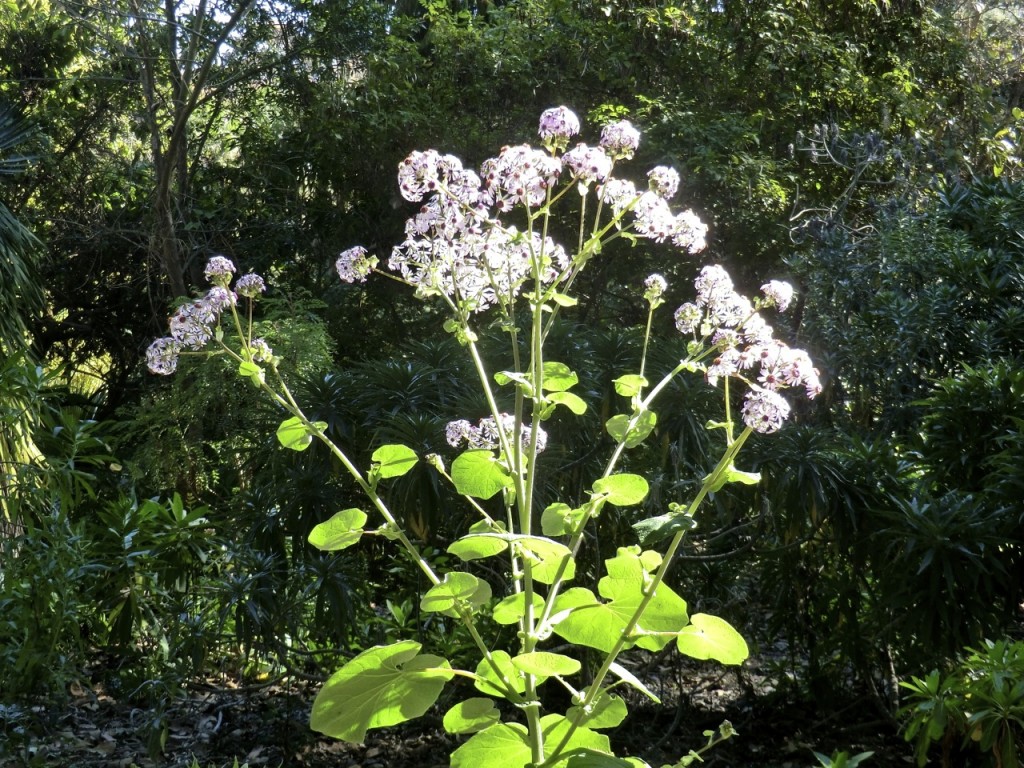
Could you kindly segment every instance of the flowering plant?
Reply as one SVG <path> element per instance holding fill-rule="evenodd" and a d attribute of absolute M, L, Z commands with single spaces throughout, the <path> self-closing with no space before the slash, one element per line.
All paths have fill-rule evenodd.
<path fill-rule="evenodd" d="M 784 312 L 793 295 L 788 284 L 771 281 L 753 301 L 738 294 L 722 267 L 705 266 L 696 281 L 696 299 L 674 311 L 675 326 L 683 337 L 678 365 L 653 384 L 644 374 L 654 312 L 665 302 L 666 280 L 651 274 L 642 285 L 649 318 L 638 372 L 620 376 L 614 386 L 628 405 L 604 425 L 613 442 L 603 470 L 583 498 L 542 499 L 536 483 L 537 458 L 548 442 L 542 423 L 560 408 L 581 416 L 589 406 L 573 389 L 579 378 L 566 364 L 545 357 L 545 339 L 556 316 L 576 303 L 570 292 L 576 277 L 612 240 L 645 238 L 692 254 L 704 249 L 706 228 L 692 211 L 673 212 L 669 203 L 679 186 L 679 174 L 666 166 L 651 170 L 645 191 L 612 173 L 635 152 L 640 134 L 625 120 L 605 126 L 598 146 L 568 145 L 581 128 L 574 113 L 561 106 L 543 113 L 540 124 L 541 147 L 508 146 L 474 172 L 454 157 L 431 150 L 411 153 L 398 167 L 400 193 L 422 207 L 407 222 L 406 239 L 391 252 L 387 267 L 422 297 L 442 301 L 450 312 L 444 328 L 457 336 L 472 360 L 490 412 L 474 423 L 462 418 L 447 425 L 446 441 L 460 451 L 448 467 L 438 455 L 420 457 L 404 444 L 379 446 L 368 469 L 359 468 L 325 433 L 325 424 L 308 419 L 279 375 L 273 351 L 245 327 L 237 296 L 254 302 L 266 288 L 261 278 L 246 274 L 230 288 L 235 266 L 222 256 L 212 259 L 206 272 L 213 285 L 205 297 L 183 305 L 170 321 L 171 336 L 153 342 L 148 353 L 151 371 L 173 373 L 179 356 L 215 344 L 238 363 L 238 371 L 275 400 L 288 414 L 276 433 L 283 447 L 301 451 L 319 439 L 345 467 L 383 523 L 367 528 L 370 517 L 364 509 L 345 509 L 314 528 L 308 540 L 322 550 L 341 550 L 372 533 L 398 542 L 431 582 L 420 608 L 461 620 L 481 655 L 476 669 L 456 669 L 412 640 L 371 648 L 354 657 L 326 682 L 313 704 L 311 727 L 341 739 L 360 742 L 368 729 L 400 723 L 428 711 L 455 675 L 469 679 L 479 694 L 454 705 L 444 716 L 444 727 L 454 734 L 473 734 L 450 755 L 453 767 L 645 766 L 640 757 L 616 758 L 603 731 L 623 722 L 628 709 L 618 690 L 627 685 L 656 700 L 656 696 L 617 659 L 631 647 L 657 652 L 674 642 L 682 654 L 739 665 L 749 652 L 741 635 L 721 618 L 695 612 L 665 581 L 666 574 L 705 497 L 731 482 L 756 483 L 759 476 L 736 468 L 737 455 L 750 434 L 776 432 L 790 414 L 784 389 L 801 388 L 812 398 L 821 387 L 808 355 L 777 340 L 759 312 L 769 306 Z M 638 506 L 649 492 L 644 477 L 617 469 L 624 452 L 643 443 L 657 426 L 656 397 L 684 371 L 702 375 L 725 394 L 725 418 L 710 426 L 722 430 L 722 455 L 692 498 L 635 525 L 641 545 L 623 546 L 608 560 L 595 592 L 572 583 L 585 529 L 607 507 Z M 429 462 L 477 512 L 479 520 L 447 550 L 464 563 L 500 557 L 508 580 L 496 597 L 491 583 L 465 569 L 436 572 L 386 501 L 387 480 L 406 474 L 420 459 Z M 476 330 L 486 314 L 496 314 L 511 344 L 511 369 L 491 372 L 478 347 Z M 572 253 L 548 236 L 555 206 L 575 195 L 580 200 L 580 235 Z M 341 253 L 335 265 L 342 281 L 359 283 L 381 270 L 378 259 L 359 246 Z M 496 623 L 518 627 L 516 649 L 494 649 L 481 634 L 477 614 L 487 610 Z M 578 654 L 548 650 L 551 637 L 600 652 L 600 663 L 584 675 Z M 545 712 L 540 687 L 559 684 L 571 694 L 571 707 L 564 713 Z M 700 749 L 682 757 L 675 765 L 688 765 L 713 744 L 733 734 L 727 723 Z M 229 315 L 242 344 L 237 350 L 226 343 L 217 320 Z M 744 398 L 738 421 L 732 413 L 730 387 L 742 387 Z M 509 388 L 510 411 L 499 409 L 499 388 Z M 668 540 L 664 553 L 647 547 Z"/>

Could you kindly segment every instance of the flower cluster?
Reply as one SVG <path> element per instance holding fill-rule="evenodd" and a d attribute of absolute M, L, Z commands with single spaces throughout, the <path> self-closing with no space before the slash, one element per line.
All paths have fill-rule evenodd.
<path fill-rule="evenodd" d="M 735 291 L 731 279 L 721 266 L 703 267 L 695 282 L 697 297 L 695 302 L 682 304 L 675 312 L 676 327 L 682 333 L 709 337 L 719 353 L 706 369 L 707 380 L 714 385 L 722 377 L 734 376 L 749 381 L 751 388 L 746 397 L 741 416 L 745 424 L 758 432 L 767 433 L 777 431 L 788 416 L 790 408 L 778 391 L 792 387 L 802 387 L 810 399 L 822 391 L 819 376 L 808 354 L 773 338 L 773 331 L 756 310 L 755 304 Z M 773 280 L 762 288 L 766 298 L 760 304 L 785 309 L 792 299 L 793 288 L 785 283 Z"/>
<path fill-rule="evenodd" d="M 376 257 L 370 256 L 365 248 L 361 246 L 355 246 L 342 252 L 337 259 L 335 266 L 341 280 L 348 283 L 365 282 L 369 275 L 378 263 Z"/>
<path fill-rule="evenodd" d="M 169 319 L 169 336 L 159 338 L 152 342 L 146 351 L 147 367 L 152 373 L 170 375 L 176 371 L 179 356 L 182 352 L 202 349 L 212 338 L 221 314 L 235 305 L 239 295 L 254 300 L 266 289 L 263 277 L 250 273 L 237 279 L 234 292 L 229 288 L 232 277 L 236 271 L 234 264 L 225 256 L 213 256 L 207 264 L 203 273 L 213 285 L 203 296 L 181 305 Z M 273 355 L 263 342 L 268 360 Z"/>
<path fill-rule="evenodd" d="M 475 426 L 466 420 L 457 420 L 449 423 L 446 428 L 446 438 L 449 445 L 457 448 L 465 442 L 472 449 L 495 449 L 500 447 L 500 440 L 502 432 L 507 439 L 512 439 L 515 428 L 515 417 L 504 412 L 500 417 L 500 430 L 498 421 L 490 417 L 483 418 Z M 520 434 L 520 444 L 524 450 L 529 449 L 531 426 L 522 423 Z M 544 429 L 537 427 L 537 447 L 538 453 L 546 448 L 547 435 Z"/>
<path fill-rule="evenodd" d="M 639 144 L 640 136 L 639 132 L 629 121 L 622 120 L 606 125 L 602 131 L 600 145 L 613 159 L 631 159 Z"/>
<path fill-rule="evenodd" d="M 538 133 L 547 151 L 524 144 L 504 147 L 499 155 L 482 162 L 479 174 L 464 167 L 458 158 L 431 150 L 413 152 L 398 165 L 398 184 L 403 197 L 422 206 L 406 223 L 404 241 L 393 249 L 387 265 L 423 297 L 442 294 L 468 311 L 478 312 L 514 300 L 527 279 L 537 275 L 546 285 L 566 274 L 573 261 L 562 247 L 549 238 L 502 223 L 497 217 L 520 206 L 534 212 L 547 203 L 563 178 L 576 182 L 582 195 L 595 183 L 598 195 L 617 219 L 632 211 L 633 221 L 618 225 L 657 242 L 669 241 L 686 252 L 695 253 L 704 248 L 707 228 L 691 210 L 675 214 L 667 204 L 679 188 L 679 173 L 662 165 L 648 173 L 649 191 L 639 193 L 633 183 L 611 177 L 616 160 L 632 158 L 641 134 L 624 119 L 607 125 L 596 148 L 580 143 L 568 150 L 569 140 L 580 131 L 580 119 L 567 107 L 555 107 L 542 113 Z M 343 251 L 335 265 L 343 282 L 363 282 L 378 262 L 360 246 Z"/>
<path fill-rule="evenodd" d="M 644 284 L 644 297 L 651 305 L 652 309 L 663 303 L 663 298 L 668 286 L 666 279 L 661 274 L 652 274 L 645 279 Z"/>
<path fill-rule="evenodd" d="M 547 109 L 542 113 L 538 132 L 545 145 L 554 149 L 564 149 L 569 139 L 578 134 L 581 128 L 579 119 L 573 112 L 564 106 Z"/>

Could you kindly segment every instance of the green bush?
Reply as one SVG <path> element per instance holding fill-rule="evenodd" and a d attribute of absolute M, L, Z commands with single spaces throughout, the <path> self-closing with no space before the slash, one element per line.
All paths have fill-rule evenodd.
<path fill-rule="evenodd" d="M 979 649 L 968 649 L 946 675 L 935 669 L 924 678 L 912 677 L 909 682 L 901 682 L 901 687 L 910 692 L 907 703 L 901 711 L 906 741 L 914 741 L 917 766 L 925 766 L 934 745 L 940 746 L 942 766 L 965 764 L 1014 768 L 1020 765 L 1020 755 L 1024 745 L 1024 641 L 1001 640 L 997 642 L 987 641 Z"/>

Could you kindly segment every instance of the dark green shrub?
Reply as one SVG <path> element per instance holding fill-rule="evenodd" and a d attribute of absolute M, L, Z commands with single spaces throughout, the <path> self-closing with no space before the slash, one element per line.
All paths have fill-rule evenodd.
<path fill-rule="evenodd" d="M 976 649 L 967 648 L 947 674 L 935 669 L 924 678 L 914 677 L 900 684 L 909 694 L 901 711 L 905 739 L 914 743 L 917 766 L 926 766 L 935 744 L 941 747 L 941 765 L 973 765 L 1015 768 L 1020 765 L 1020 756 L 1024 748 L 1024 642 L 997 641 L 987 641 Z"/>

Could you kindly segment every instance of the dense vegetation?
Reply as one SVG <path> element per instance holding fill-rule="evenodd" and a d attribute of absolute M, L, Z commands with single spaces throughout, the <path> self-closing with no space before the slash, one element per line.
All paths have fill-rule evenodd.
<path fill-rule="evenodd" d="M 786 334 L 813 354 L 826 388 L 779 436 L 750 448 L 762 483 L 714 494 L 672 577 L 758 642 L 787 641 L 793 696 L 867 695 L 895 714 L 901 681 L 945 667 L 972 646 L 1020 633 L 1024 578 L 1024 185 L 1020 143 L 1024 122 L 1024 8 L 1015 3 L 720 1 L 432 0 L 421 2 L 231 2 L 0 0 L 0 702 L 59 698 L 99 647 L 117 652 L 102 669 L 108 688 L 148 704 L 156 751 L 167 734 L 159 705 L 210 673 L 321 675 L 343 657 L 408 631 L 454 657 L 467 639 L 416 614 L 422 581 L 375 544 L 328 557 L 307 544 L 308 531 L 356 497 L 326 451 L 282 452 L 273 437 L 279 417 L 217 359 L 186 359 L 174 379 L 149 376 L 142 356 L 177 298 L 203 289 L 202 266 L 216 252 L 274 279 L 259 321 L 298 397 L 351 455 L 365 458 L 383 442 L 404 442 L 422 453 L 447 453 L 443 425 L 476 409 L 471 371 L 431 310 L 398 284 L 344 285 L 333 271 L 338 252 L 358 242 L 385 254 L 399 240 L 410 207 L 399 197 L 393 171 L 410 150 L 432 147 L 477 163 L 503 144 L 534 140 L 538 114 L 565 103 L 595 124 L 626 116 L 644 131 L 636 167 L 671 163 L 683 174 L 682 196 L 710 226 L 709 248 L 696 259 L 665 262 L 657 249 L 639 246 L 611 253 L 577 286 L 579 313 L 551 333 L 558 357 L 580 372 L 593 416 L 551 425 L 552 442 L 565 448 L 544 467 L 545 481 L 564 487 L 581 482 L 589 446 L 600 444 L 615 377 L 635 361 L 644 318 L 629 293 L 639 274 L 664 273 L 678 305 L 701 264 L 725 263 L 745 289 L 782 277 L 799 286 L 799 305 Z M 677 387 L 654 441 L 628 458 L 656 481 L 645 514 L 708 470 L 708 389 Z M 400 479 L 395 506 L 436 557 L 468 524 L 426 466 Z M 606 516 L 587 556 L 596 563 L 633 538 L 629 511 Z"/>

